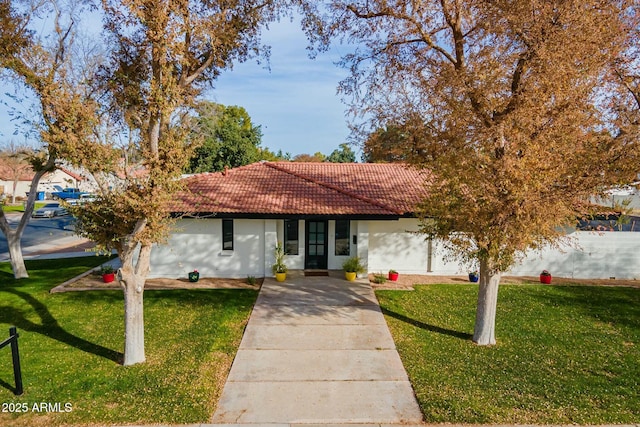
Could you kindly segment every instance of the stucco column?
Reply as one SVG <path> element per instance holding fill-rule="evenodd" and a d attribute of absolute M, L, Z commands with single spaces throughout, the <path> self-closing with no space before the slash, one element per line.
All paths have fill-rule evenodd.
<path fill-rule="evenodd" d="M 367 221 L 357 221 L 356 231 L 357 241 L 356 254 L 360 259 L 365 268 L 367 275 L 368 271 L 369 241 L 369 225 Z"/>
<path fill-rule="evenodd" d="M 274 251 L 278 240 L 277 239 L 278 235 L 277 230 L 277 220 L 265 220 L 264 227 L 264 251 L 263 255 L 264 263 L 264 273 L 265 277 L 272 277 L 272 273 L 271 268 L 275 261 Z"/>

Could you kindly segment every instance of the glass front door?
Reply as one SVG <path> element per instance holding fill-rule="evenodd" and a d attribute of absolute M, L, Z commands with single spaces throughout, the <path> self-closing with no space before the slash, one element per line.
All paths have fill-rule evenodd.
<path fill-rule="evenodd" d="M 327 269 L 328 253 L 328 222 L 325 220 L 306 220 L 306 244 L 305 265 L 305 269 Z"/>

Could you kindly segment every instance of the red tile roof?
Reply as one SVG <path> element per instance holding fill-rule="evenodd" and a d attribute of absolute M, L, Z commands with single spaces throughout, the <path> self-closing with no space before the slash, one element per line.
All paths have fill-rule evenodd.
<path fill-rule="evenodd" d="M 7 181 L 12 181 L 15 173 L 10 165 L 6 164 L 1 158 L 0 160 L 0 180 Z M 34 173 L 30 165 L 27 164 L 22 166 L 19 170 L 19 181 L 31 181 L 33 177 Z"/>
<path fill-rule="evenodd" d="M 425 174 L 401 164 L 261 162 L 221 172 L 197 174 L 186 179 L 187 190 L 178 195 L 176 204 L 171 208 L 175 212 L 274 215 L 369 215 L 398 216 L 412 214 L 425 193 L 424 184 Z"/>
<path fill-rule="evenodd" d="M 59 170 L 68 175 L 74 179 L 78 181 L 82 181 L 86 179 L 80 175 L 70 171 L 71 170 L 66 169 L 62 167 L 58 167 Z"/>

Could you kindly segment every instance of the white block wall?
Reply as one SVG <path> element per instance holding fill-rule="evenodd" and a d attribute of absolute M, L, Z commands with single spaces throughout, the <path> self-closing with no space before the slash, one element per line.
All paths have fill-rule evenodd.
<path fill-rule="evenodd" d="M 283 220 L 234 220 L 234 251 L 222 251 L 221 218 L 205 219 L 186 219 L 179 221 L 167 244 L 154 247 L 152 254 L 150 277 L 186 278 L 189 271 L 198 269 L 203 277 L 245 278 L 249 276 L 270 277 L 275 243 L 283 240 Z M 536 276 L 544 269 L 549 270 L 553 276 L 562 277 L 607 279 L 614 277 L 620 279 L 640 279 L 640 232 L 608 232 L 599 234 L 590 232 L 576 232 L 570 235 L 574 245 L 560 250 L 548 249 L 538 253 L 531 253 L 507 274 L 511 275 Z M 432 242 L 430 252 L 429 244 L 424 235 L 417 233 L 419 223 L 414 219 L 401 219 L 397 221 L 351 221 L 351 254 L 360 256 L 371 273 L 387 273 L 391 268 L 405 274 L 466 275 L 468 268 L 446 257 L 446 251 L 441 243 Z M 304 270 L 304 220 L 299 222 L 299 255 L 286 256 L 285 261 L 290 270 Z M 335 221 L 329 221 L 329 246 L 328 269 L 339 270 L 346 256 L 334 256 L 334 239 Z M 357 245 L 353 245 L 353 236 L 357 236 Z"/>
<path fill-rule="evenodd" d="M 611 278 L 624 279 L 640 279 L 640 232 L 607 232 L 599 233 L 580 231 L 569 235 L 572 241 L 571 246 L 564 247 L 560 250 L 548 249 L 539 253 L 531 253 L 508 273 L 514 275 L 529 275 L 538 276 L 543 269 L 549 270 L 553 276 L 592 279 L 607 279 Z"/>

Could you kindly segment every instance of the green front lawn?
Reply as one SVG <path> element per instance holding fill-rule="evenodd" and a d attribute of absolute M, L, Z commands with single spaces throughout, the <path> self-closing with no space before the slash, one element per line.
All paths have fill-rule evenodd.
<path fill-rule="evenodd" d="M 18 204 L 14 205 L 4 204 L 6 205 L 1 205 L 2 210 L 6 213 L 23 213 L 24 209 L 22 204 Z M 45 202 L 36 202 L 34 206 L 34 211 L 40 208 L 46 204 Z"/>
<path fill-rule="evenodd" d="M 477 285 L 430 285 L 417 287 L 415 292 L 378 290 L 377 294 L 423 412 L 427 423 L 556 424 L 580 424 L 637 423 L 640 417 L 640 289 L 581 286 L 501 285 L 499 297 L 497 319 L 497 346 L 479 347 L 471 342 L 475 317 Z"/>
<path fill-rule="evenodd" d="M 637 423 L 640 417 L 640 289 L 566 286 L 503 285 L 500 290 L 497 327 L 498 346 L 480 348 L 470 341 L 474 321 L 477 285 L 432 285 L 417 287 L 416 291 L 380 291 L 376 292 L 428 423 L 573 424 Z M 213 412 L 257 293 L 250 290 L 145 291 L 146 363 L 126 368 L 119 364 L 123 349 L 123 299 L 120 291 L 101 291 L 48 294 L 50 288 L 104 261 L 96 256 L 68 260 L 28 261 L 31 279 L 14 281 L 7 263 L 0 265 L 0 341 L 7 337 L 10 324 L 19 327 L 25 394 L 15 397 L 9 348 L 0 349 L 0 403 L 4 412 L 0 411 L 0 425 L 29 426 L 133 424 L 207 422 Z"/>
<path fill-rule="evenodd" d="M 212 414 L 257 295 L 255 290 L 181 290 L 145 292 L 146 363 L 128 367 L 120 365 L 124 345 L 123 300 L 121 291 L 101 291 L 48 294 L 50 288 L 106 260 L 96 257 L 87 257 L 68 260 L 27 261 L 31 279 L 14 281 L 8 263 L 0 263 L 0 341 L 8 337 L 9 326 L 16 325 L 20 335 L 19 341 L 25 393 L 21 396 L 13 395 L 13 374 L 9 347 L 0 349 L 0 425 L 25 426 L 82 424 L 105 425 L 111 424 L 188 423 L 207 422 Z M 19 413 L 14 411 L 27 407 L 27 412 Z"/>

